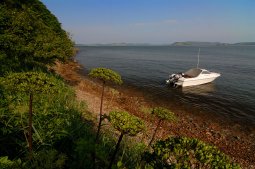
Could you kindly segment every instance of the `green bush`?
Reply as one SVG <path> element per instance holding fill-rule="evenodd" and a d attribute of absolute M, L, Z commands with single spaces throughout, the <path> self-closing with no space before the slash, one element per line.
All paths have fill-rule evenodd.
<path fill-rule="evenodd" d="M 125 166 L 128 168 L 135 168 L 140 165 L 138 164 L 141 162 L 141 158 L 143 154 L 147 148 L 147 146 L 145 143 L 141 142 L 137 142 L 137 140 L 125 138 L 123 145 L 120 152 L 119 158 L 118 158 L 119 160 L 117 164 L 121 162 L 121 166 L 123 167 Z"/>
<path fill-rule="evenodd" d="M 153 133 L 152 138 L 149 143 L 148 146 L 152 146 L 151 145 L 154 140 L 158 129 L 163 121 L 175 121 L 177 119 L 173 112 L 172 112 L 169 110 L 165 108 L 161 107 L 156 107 L 152 109 L 151 114 L 159 119 L 158 120 L 158 121 L 155 129 Z"/>
<path fill-rule="evenodd" d="M 145 125 L 142 119 L 139 118 L 124 111 L 111 111 L 109 115 L 109 119 L 114 128 L 120 132 L 121 133 L 118 140 L 117 144 L 111 159 L 110 162 L 108 169 L 111 169 L 112 166 L 116 155 L 120 146 L 120 144 L 124 135 L 132 136 L 136 136 L 137 134 L 145 129 Z"/>
<path fill-rule="evenodd" d="M 99 121 L 98 128 L 95 141 L 97 143 L 100 135 L 101 125 L 103 124 L 101 124 L 103 120 L 103 105 L 104 91 L 106 83 L 106 82 L 110 82 L 116 84 L 121 85 L 123 82 L 120 75 L 116 72 L 110 69 L 104 68 L 95 68 L 90 71 L 89 76 L 97 79 L 101 80 L 102 84 L 102 91 L 101 100 L 99 116 Z"/>
<path fill-rule="evenodd" d="M 121 85 L 123 82 L 120 75 L 116 72 L 110 69 L 104 68 L 95 68 L 90 71 L 89 76 L 91 76 L 91 77 L 99 79 L 104 82 L 111 82 L 116 84 Z"/>
<path fill-rule="evenodd" d="M 111 111 L 109 117 L 110 121 L 114 128 L 118 130 L 122 134 L 132 136 L 138 135 L 137 134 L 145 129 L 145 126 L 143 120 L 135 116 L 128 113 L 129 112 L 121 111 Z"/>
<path fill-rule="evenodd" d="M 75 99 L 74 91 L 60 80 L 55 78 L 57 85 L 58 92 L 49 94 L 46 93 L 34 96 L 34 106 L 33 136 L 33 143 L 35 152 L 51 149 L 55 149 L 60 153 L 68 154 L 66 161 L 71 160 L 75 154 L 76 141 L 87 135 L 83 134 L 89 129 L 84 127 L 84 121 L 82 118 L 82 112 L 86 111 L 86 105 L 83 103 L 78 103 Z M 26 162 L 27 148 L 27 144 L 26 137 L 27 133 L 28 109 L 28 102 L 29 97 L 27 95 L 7 93 L 3 92 L 4 101 L 0 103 L 5 107 L 0 107 L 0 137 L 1 135 L 0 144 L 0 156 L 8 156 L 12 158 L 21 158 L 22 162 Z"/>
<path fill-rule="evenodd" d="M 22 163 L 20 159 L 16 160 L 9 160 L 7 156 L 3 156 L 5 157 L 0 157 L 0 168 L 3 169 L 19 169 L 24 168 L 22 164 L 20 163 Z"/>
<path fill-rule="evenodd" d="M 150 167 L 159 169 L 168 168 L 174 168 L 178 169 L 189 168 L 203 168 L 208 169 L 219 168 L 236 169 L 240 168 L 240 166 L 231 162 L 228 156 L 223 153 L 214 146 L 209 145 L 203 142 L 196 139 L 187 138 L 183 137 L 170 137 L 169 139 L 157 141 L 153 146 L 153 152 L 146 152 L 144 155 L 144 159 L 147 163 L 147 167 L 150 168 Z"/>
<path fill-rule="evenodd" d="M 43 150 L 36 153 L 35 153 L 33 158 L 29 163 L 28 161 L 26 166 L 29 168 L 42 169 L 61 169 L 65 167 L 66 159 L 67 161 L 67 156 L 64 154 L 57 151 L 53 149 L 49 150 Z"/>

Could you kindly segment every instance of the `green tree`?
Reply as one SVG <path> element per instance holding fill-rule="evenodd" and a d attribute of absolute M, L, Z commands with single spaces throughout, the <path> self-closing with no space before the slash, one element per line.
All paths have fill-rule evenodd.
<path fill-rule="evenodd" d="M 151 113 L 152 113 L 152 115 L 156 116 L 158 119 L 156 127 L 153 133 L 152 139 L 150 141 L 148 146 L 152 146 L 151 145 L 154 140 L 158 129 L 161 124 L 164 120 L 171 121 L 177 120 L 176 119 L 176 118 L 174 114 L 174 113 L 165 108 L 161 107 L 157 107 L 153 109 Z"/>
<path fill-rule="evenodd" d="M 146 160 L 146 167 L 151 168 L 163 169 L 164 168 L 174 168 L 178 169 L 189 168 L 218 168 L 235 169 L 239 169 L 240 166 L 231 162 L 228 156 L 221 152 L 217 147 L 209 145 L 199 140 L 190 138 L 180 137 L 169 137 L 168 139 L 164 140 L 157 141 L 153 146 L 153 152 L 145 152 L 144 157 L 145 162 Z"/>
<path fill-rule="evenodd" d="M 57 91 L 55 78 L 49 77 L 47 74 L 38 72 L 25 72 L 23 73 L 12 73 L 1 79 L 1 84 L 5 89 L 6 90 L 13 93 L 21 93 L 29 95 L 29 132 L 28 130 L 29 136 L 28 141 L 29 145 L 30 159 L 32 155 L 32 129 L 33 101 L 33 97 L 35 94 L 48 93 L 52 93 Z"/>
<path fill-rule="evenodd" d="M 118 130 L 121 134 L 119 138 L 115 149 L 111 159 L 110 162 L 108 169 L 111 169 L 113 163 L 118 150 L 121 142 L 124 135 L 135 136 L 145 128 L 144 122 L 139 118 L 135 116 L 131 115 L 127 112 L 122 111 L 118 112 L 119 111 L 114 111 L 109 113 L 109 119 L 114 128 Z"/>
<path fill-rule="evenodd" d="M 47 64 L 54 64 L 54 60 L 66 60 L 74 55 L 73 43 L 66 32 L 62 30 L 60 24 L 54 15 L 53 16 L 39 0 L 30 0 L 26 1 L 22 0 L 18 1 L 10 0 L 3 0 L 0 5 L 0 63 L 1 61 L 0 70 L 0 75 L 8 71 L 32 70 L 32 69 L 40 67 L 45 69 Z"/>
<path fill-rule="evenodd" d="M 102 81 L 102 90 L 101 101 L 100 108 L 99 123 L 97 132 L 96 137 L 96 144 L 98 141 L 99 135 L 100 133 L 101 125 L 103 118 L 103 111 L 102 113 L 103 107 L 103 103 L 104 91 L 106 83 L 106 82 L 110 82 L 116 84 L 121 85 L 123 82 L 120 75 L 116 72 L 110 69 L 104 68 L 95 68 L 90 71 L 89 76 L 96 78 Z"/>

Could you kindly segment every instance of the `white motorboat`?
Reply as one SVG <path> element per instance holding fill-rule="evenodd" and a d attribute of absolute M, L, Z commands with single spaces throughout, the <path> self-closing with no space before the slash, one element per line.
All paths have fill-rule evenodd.
<path fill-rule="evenodd" d="M 180 86 L 184 87 L 188 86 L 192 86 L 204 84 L 209 83 L 215 80 L 216 78 L 220 76 L 220 74 L 219 73 L 211 72 L 205 69 L 196 68 L 192 68 L 184 73 L 179 73 L 170 75 L 168 80 L 166 80 L 166 83 L 174 86 L 175 87 Z"/>

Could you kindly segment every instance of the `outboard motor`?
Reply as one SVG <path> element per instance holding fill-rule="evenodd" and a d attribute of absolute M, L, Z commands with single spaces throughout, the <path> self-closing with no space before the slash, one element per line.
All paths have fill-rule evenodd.
<path fill-rule="evenodd" d="M 169 75 L 169 80 L 166 80 L 166 83 L 171 85 L 175 87 L 176 87 L 176 84 L 175 84 L 178 80 L 180 78 L 183 76 L 183 73 L 179 73 L 175 74 Z"/>

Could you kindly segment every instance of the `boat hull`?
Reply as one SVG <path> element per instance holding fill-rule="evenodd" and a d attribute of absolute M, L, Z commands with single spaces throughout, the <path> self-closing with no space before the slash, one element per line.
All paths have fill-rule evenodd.
<path fill-rule="evenodd" d="M 190 86 L 194 86 L 204 84 L 209 83 L 213 81 L 218 77 L 220 76 L 214 76 L 216 77 L 201 78 L 183 78 L 179 79 L 176 83 L 176 85 L 184 87 Z"/>

